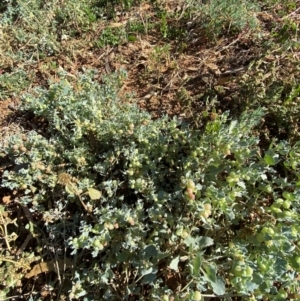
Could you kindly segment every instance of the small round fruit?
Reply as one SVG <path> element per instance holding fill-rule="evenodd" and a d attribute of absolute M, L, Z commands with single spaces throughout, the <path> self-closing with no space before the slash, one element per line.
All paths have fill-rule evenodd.
<path fill-rule="evenodd" d="M 286 291 L 284 289 L 280 289 L 277 296 L 282 299 L 287 299 L 288 295 Z"/>
<path fill-rule="evenodd" d="M 241 266 L 237 265 L 237 267 L 236 265 L 233 271 L 233 274 L 236 276 L 242 276 L 243 274 L 243 268 Z"/>
<path fill-rule="evenodd" d="M 191 188 L 187 188 L 186 192 L 190 195 L 193 194 L 193 189 Z"/>
<path fill-rule="evenodd" d="M 264 192 L 270 193 L 274 190 L 273 189 L 270 185 L 266 185 L 264 189 L 266 191 Z"/>
<path fill-rule="evenodd" d="M 211 204 L 205 203 L 207 204 L 204 204 L 205 211 L 206 210 L 211 210 Z"/>
<path fill-rule="evenodd" d="M 273 240 L 269 240 L 265 242 L 266 246 L 270 247 L 273 246 L 274 242 L 273 244 Z"/>
<path fill-rule="evenodd" d="M 134 219 L 131 217 L 129 217 L 128 222 L 131 226 L 134 226 L 135 224 Z"/>
<path fill-rule="evenodd" d="M 295 259 L 296 263 L 300 265 L 300 256 L 296 256 Z"/>
<path fill-rule="evenodd" d="M 211 215 L 211 211 L 209 210 L 204 210 L 206 211 L 202 212 L 202 216 L 205 218 L 207 218 Z"/>
<path fill-rule="evenodd" d="M 274 230 L 270 227 L 265 226 L 262 230 L 261 232 L 264 233 L 266 233 L 270 235 L 270 236 L 274 235 Z"/>
<path fill-rule="evenodd" d="M 127 172 L 128 175 L 131 176 L 135 173 L 134 172 L 132 169 L 129 169 Z"/>
<path fill-rule="evenodd" d="M 275 213 L 279 213 L 283 211 L 281 209 L 276 207 L 272 205 L 270 208 L 271 208 L 271 210 Z"/>
<path fill-rule="evenodd" d="M 224 155 L 227 156 L 231 155 L 231 153 L 230 149 L 225 149 L 224 151 Z"/>
<path fill-rule="evenodd" d="M 93 247 L 100 250 L 103 250 L 104 247 L 100 240 L 96 239 L 93 243 Z"/>
<path fill-rule="evenodd" d="M 195 291 L 193 295 L 193 299 L 196 301 L 200 301 L 202 298 L 202 296 L 200 292 L 199 291 Z"/>
<path fill-rule="evenodd" d="M 249 266 L 247 266 L 245 270 L 245 274 L 247 277 L 251 277 L 253 274 L 253 269 Z"/>
<path fill-rule="evenodd" d="M 288 211 L 287 210 L 283 211 L 282 215 L 283 213 L 283 218 L 293 217 L 291 216 L 293 215 L 291 211 Z"/>
<path fill-rule="evenodd" d="M 23 190 L 27 189 L 27 185 L 26 184 L 22 184 L 20 187 L 21 190 Z"/>
<path fill-rule="evenodd" d="M 283 195 L 285 199 L 291 199 L 292 198 L 292 194 L 285 191 L 284 193 L 283 191 Z"/>
<path fill-rule="evenodd" d="M 287 200 L 286 200 L 282 203 L 282 207 L 285 209 L 289 209 L 291 205 L 291 202 Z"/>
<path fill-rule="evenodd" d="M 194 201 L 195 199 L 195 195 L 193 194 L 189 194 L 189 196 L 190 200 Z"/>
<path fill-rule="evenodd" d="M 195 184 L 192 180 L 188 180 L 187 183 L 187 188 L 194 189 L 195 188 Z"/>
<path fill-rule="evenodd" d="M 266 264 L 260 263 L 258 266 L 260 271 L 262 272 L 266 272 L 267 270 L 268 269 Z"/>
<path fill-rule="evenodd" d="M 191 154 L 192 158 L 197 158 L 198 154 L 196 151 L 193 151 Z"/>
<path fill-rule="evenodd" d="M 162 296 L 162 301 L 169 301 L 169 296 L 165 294 L 165 295 Z"/>
<path fill-rule="evenodd" d="M 42 171 L 45 170 L 45 167 L 42 163 L 40 164 L 36 167 Z"/>
<path fill-rule="evenodd" d="M 184 230 L 181 234 L 181 237 L 185 239 L 186 238 L 189 236 L 188 232 Z"/>
<path fill-rule="evenodd" d="M 276 203 L 281 204 L 285 201 L 281 198 L 279 198 L 275 200 Z"/>

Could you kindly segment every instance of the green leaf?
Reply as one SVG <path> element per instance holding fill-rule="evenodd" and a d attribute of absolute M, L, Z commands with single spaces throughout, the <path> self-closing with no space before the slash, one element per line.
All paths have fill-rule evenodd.
<path fill-rule="evenodd" d="M 275 161 L 271 155 L 267 154 L 264 156 L 264 160 L 266 164 L 271 166 L 274 165 L 275 165 Z"/>
<path fill-rule="evenodd" d="M 195 258 L 193 262 L 192 270 L 192 274 L 195 276 L 199 276 L 200 268 L 202 260 L 202 256 L 198 253 Z"/>
<path fill-rule="evenodd" d="M 137 41 L 136 40 L 136 37 L 133 35 L 129 35 L 128 37 L 128 41 L 133 42 Z"/>
<path fill-rule="evenodd" d="M 142 277 L 143 276 L 153 273 L 154 270 L 153 267 L 151 267 L 147 269 L 142 269 L 141 272 Z"/>
<path fill-rule="evenodd" d="M 185 238 L 184 242 L 186 245 L 186 246 L 190 247 L 190 246 L 194 248 L 196 248 L 198 244 L 197 243 L 196 239 L 191 236 L 187 236 L 189 237 Z"/>
<path fill-rule="evenodd" d="M 184 242 L 186 245 L 186 246 L 194 248 L 192 249 L 195 250 L 202 249 L 204 248 L 213 245 L 213 239 L 212 239 L 209 237 L 205 237 L 201 236 L 196 238 L 191 237 L 193 236 L 188 236 L 184 241 Z"/>
<path fill-rule="evenodd" d="M 246 189 L 246 185 L 245 185 L 244 181 L 239 181 L 238 180 L 237 185 L 244 189 Z"/>
<path fill-rule="evenodd" d="M 295 198 L 296 197 L 292 194 L 286 191 L 285 190 L 282 194 L 285 199 L 291 201 L 293 201 Z"/>
<path fill-rule="evenodd" d="M 245 284 L 247 291 L 253 291 L 258 288 L 258 284 L 254 283 L 255 282 L 251 279 L 250 281 L 246 281 Z"/>
<path fill-rule="evenodd" d="M 215 294 L 221 296 L 219 295 L 224 295 L 225 293 L 225 284 L 222 278 L 218 276 L 217 275 L 216 281 L 210 283 L 212 287 L 213 291 Z"/>
<path fill-rule="evenodd" d="M 215 266 L 211 265 L 207 265 L 205 269 L 206 270 L 206 274 L 204 271 L 202 271 L 206 279 L 210 284 L 215 294 L 220 296 L 225 294 L 225 284 L 222 278 L 216 275 L 216 270 Z"/>
<path fill-rule="evenodd" d="M 102 192 L 93 188 L 88 188 L 88 193 L 92 201 L 93 200 L 99 200 L 101 198 Z"/>
<path fill-rule="evenodd" d="M 66 183 L 65 188 L 66 192 L 70 194 L 71 195 L 76 195 L 78 191 L 75 185 L 71 183 L 67 184 Z"/>
<path fill-rule="evenodd" d="M 157 269 L 153 268 L 152 269 L 151 267 L 152 271 L 153 272 L 149 273 L 143 277 L 143 280 L 142 278 L 143 283 L 153 283 L 156 278 L 157 274 L 156 276 L 157 272 Z"/>
<path fill-rule="evenodd" d="M 207 280 L 210 282 L 215 282 L 216 280 L 216 271 L 215 266 L 211 265 L 207 265 L 205 268 L 206 272 L 205 277 L 206 275 Z"/>
<path fill-rule="evenodd" d="M 293 251 L 294 251 L 295 247 L 294 243 L 292 243 L 288 241 L 284 241 L 283 243 L 282 241 L 281 248 L 285 253 L 289 253 Z"/>
<path fill-rule="evenodd" d="M 287 272 L 286 271 L 287 261 L 283 258 L 278 257 L 278 258 L 275 259 L 274 262 L 273 266 L 272 266 L 277 275 L 280 276 Z"/>
<path fill-rule="evenodd" d="M 179 256 L 175 258 L 171 261 L 171 262 L 169 266 L 170 268 L 176 271 L 178 271 Z"/>
<path fill-rule="evenodd" d="M 142 250 L 141 255 L 142 258 L 147 260 L 151 257 L 155 258 L 156 256 L 157 258 L 158 253 L 156 247 L 153 245 L 149 245 L 147 246 Z"/>
<path fill-rule="evenodd" d="M 128 250 L 124 250 L 123 252 L 118 253 L 117 258 L 118 261 L 122 262 L 126 262 L 129 258 L 131 254 Z"/>
<path fill-rule="evenodd" d="M 228 129 L 228 133 L 231 134 L 234 128 L 235 129 L 237 126 L 237 121 L 235 120 L 236 121 L 232 121 L 229 126 Z"/>
<path fill-rule="evenodd" d="M 100 278 L 103 283 L 108 284 L 109 284 L 110 280 L 114 278 L 114 274 L 112 270 L 109 268 L 107 268 L 104 273 L 101 274 Z"/>
<path fill-rule="evenodd" d="M 222 278 L 216 275 L 216 266 L 215 266 L 211 264 L 210 265 L 206 265 L 205 270 L 207 272 L 202 271 L 204 275 L 204 276 L 211 286 L 215 294 L 219 296 L 225 294 L 225 284 Z"/>

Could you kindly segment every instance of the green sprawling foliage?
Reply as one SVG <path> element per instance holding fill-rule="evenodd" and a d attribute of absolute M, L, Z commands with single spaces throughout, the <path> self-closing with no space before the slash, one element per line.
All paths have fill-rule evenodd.
<path fill-rule="evenodd" d="M 283 141 L 274 141 L 264 153 L 260 153 L 259 139 L 254 130 L 264 114 L 263 110 L 248 112 L 238 120 L 231 120 L 227 113 L 218 115 L 201 130 L 192 129 L 175 119 L 162 118 L 152 121 L 150 115 L 118 99 L 115 88 L 122 77 L 122 73 L 106 79 L 102 86 L 93 81 L 91 73 L 81 74 L 79 81 L 70 83 L 64 75 L 58 84 L 52 84 L 48 90 L 36 89 L 34 95 L 25 95 L 23 109 L 31 111 L 47 123 L 47 131 L 44 136 L 34 131 L 13 136 L 0 148 L 18 168 L 4 172 L 2 186 L 23 191 L 19 198 L 20 205 L 30 207 L 31 213 L 40 213 L 41 219 L 28 226 L 32 235 L 43 240 L 44 246 L 61 246 L 54 251 L 53 258 L 67 262 L 64 270 L 59 272 L 59 277 L 53 285 L 59 285 L 61 294 L 71 299 L 98 300 L 115 300 L 138 296 L 138 300 L 166 300 L 172 295 L 178 300 L 201 300 L 200 294 L 215 295 L 227 299 L 238 295 L 244 300 L 267 297 L 271 300 L 281 300 L 298 294 L 297 272 L 300 267 L 299 236 L 299 199 L 300 195 L 299 142 L 292 146 Z M 26 274 L 33 258 L 22 253 L 23 264 L 7 262 L 8 266 L 20 269 Z M 2 295 L 17 284 L 17 279 L 11 280 L 12 275 L 6 273 L 1 276 L 6 288 Z M 34 253 L 47 263 L 38 246 Z M 274 286 L 274 282 L 280 284 L 280 290 Z"/>

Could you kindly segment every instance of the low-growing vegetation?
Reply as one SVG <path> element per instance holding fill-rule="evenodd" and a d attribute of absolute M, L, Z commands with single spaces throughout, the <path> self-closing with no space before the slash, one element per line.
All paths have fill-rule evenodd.
<path fill-rule="evenodd" d="M 180 300 L 192 301 L 221 300 L 300 300 L 300 207 L 299 76 L 298 1 L 193 1 L 62 1 L 17 0 L 0 3 L 0 38 L 7 41 L 0 46 L 0 95 L 2 106 L 0 149 L 0 300 Z"/>

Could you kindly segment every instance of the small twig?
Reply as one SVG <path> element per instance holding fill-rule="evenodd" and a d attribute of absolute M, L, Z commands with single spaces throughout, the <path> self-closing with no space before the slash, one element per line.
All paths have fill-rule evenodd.
<path fill-rule="evenodd" d="M 224 76 L 237 73 L 244 71 L 246 71 L 248 68 L 248 66 L 243 66 L 235 69 L 231 69 L 224 72 L 220 74 L 220 76 Z"/>
<path fill-rule="evenodd" d="M 29 233 L 26 238 L 24 242 L 17 252 L 16 255 L 17 256 L 18 256 L 24 251 L 32 237 L 32 235 L 33 234 Z"/>
<path fill-rule="evenodd" d="M 187 9 L 190 5 L 185 3 L 184 3 L 182 7 L 182 10 L 180 16 L 175 20 L 179 21 L 184 15 Z"/>
<path fill-rule="evenodd" d="M 11 250 L 11 248 L 9 242 L 7 238 L 8 235 L 7 232 L 8 234 L 7 229 L 7 224 L 6 224 L 4 219 L 2 215 L 0 214 L 2 220 L 3 226 L 3 228 L 0 224 L 0 229 L 3 234 L 5 242 L 9 251 Z"/>
<path fill-rule="evenodd" d="M 194 280 L 193 278 L 185 287 L 180 290 L 181 292 L 185 290 Z"/>
<path fill-rule="evenodd" d="M 300 9 L 300 8 L 299 6 L 296 10 L 285 16 L 280 19 L 282 20 L 291 16 L 297 13 Z"/>
<path fill-rule="evenodd" d="M 207 298 L 215 298 L 219 296 L 212 294 L 202 294 L 201 293 L 202 297 Z"/>
<path fill-rule="evenodd" d="M 58 279 L 60 286 L 62 283 L 62 281 L 60 273 L 60 269 L 58 264 L 58 260 L 57 259 L 55 260 L 56 270 Z M 63 267 L 65 272 L 65 265 L 66 267 L 65 262 L 65 257 L 64 260 L 64 265 Z"/>
<path fill-rule="evenodd" d="M 115 296 L 120 300 L 123 300 L 119 295 L 118 291 L 115 285 L 113 284 L 115 283 L 110 283 L 110 284 L 113 288 L 115 290 L 116 294 Z"/>
<path fill-rule="evenodd" d="M 87 213 L 91 213 L 92 212 L 86 205 L 83 201 L 80 194 L 77 194 L 78 197 L 81 203 L 84 208 L 84 209 Z"/>
<path fill-rule="evenodd" d="M 145 31 L 146 36 L 148 39 L 148 25 L 146 24 L 142 14 L 140 13 L 139 12 L 139 17 L 141 17 L 142 21 Z M 146 19 L 146 23 L 148 20 L 149 19 Z M 141 13 L 140 7 L 139 10 Z"/>
<path fill-rule="evenodd" d="M 33 219 L 32 215 L 27 206 L 22 206 L 20 202 L 16 201 L 16 202 L 20 203 L 19 204 L 22 208 L 26 218 L 27 218 L 27 220 L 33 223 Z"/>
<path fill-rule="evenodd" d="M 25 296 L 30 295 L 33 293 L 32 292 L 26 293 L 25 293 L 21 295 L 17 295 L 8 297 L 2 300 L 4 301 L 14 299 L 14 300 L 23 299 L 24 297 Z"/>
<path fill-rule="evenodd" d="M 27 270 L 30 269 L 30 265 L 23 264 L 11 259 L 3 257 L 0 257 L 2 261 L 13 263 L 14 265 L 27 269 Z"/>
<path fill-rule="evenodd" d="M 179 72 L 175 72 L 177 73 L 173 76 L 172 77 L 170 81 L 168 83 L 161 91 L 161 96 L 163 92 L 170 86 L 169 91 L 172 87 L 173 82 L 175 79 L 179 74 Z"/>
<path fill-rule="evenodd" d="M 223 47 L 218 51 L 216 52 L 219 53 L 223 51 L 236 43 L 240 40 L 240 37 L 238 37 L 238 38 L 229 44 Z"/>

